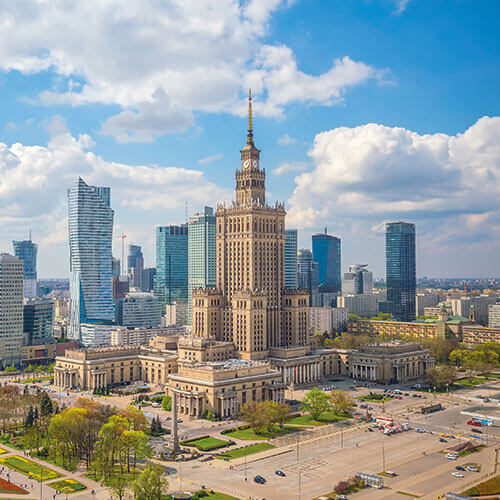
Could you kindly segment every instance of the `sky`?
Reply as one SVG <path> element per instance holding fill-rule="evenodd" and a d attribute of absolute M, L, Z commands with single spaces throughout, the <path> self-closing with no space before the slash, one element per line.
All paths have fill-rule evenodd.
<path fill-rule="evenodd" d="M 184 223 L 186 215 L 234 198 L 234 175 L 246 137 L 247 94 L 250 86 L 254 97 L 254 136 L 266 174 L 268 201 L 286 201 L 287 227 L 299 229 L 299 247 L 311 247 L 311 234 L 327 231 L 342 238 L 342 270 L 355 263 L 366 263 L 377 277 L 385 274 L 384 223 L 403 219 L 417 226 L 417 274 L 421 277 L 500 277 L 500 38 L 498 32 L 499 2 L 492 0 L 145 0 L 138 2 L 123 0 L 18 0 L 0 4 L 0 252 L 12 252 L 12 239 L 26 239 L 31 228 L 33 241 L 39 244 L 38 277 L 68 277 L 69 267 L 67 224 L 67 190 L 80 175 L 88 184 L 110 186 L 115 219 L 114 254 L 121 256 L 121 233 L 127 234 L 126 243 L 142 245 L 147 266 L 155 266 L 155 226 Z"/>

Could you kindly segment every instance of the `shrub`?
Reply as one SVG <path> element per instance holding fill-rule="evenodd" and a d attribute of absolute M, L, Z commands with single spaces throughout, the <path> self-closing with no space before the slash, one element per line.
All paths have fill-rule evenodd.
<path fill-rule="evenodd" d="M 346 481 L 341 481 L 339 482 L 338 482 L 334 489 L 335 493 L 340 494 L 344 493 L 349 487 L 349 483 Z"/>

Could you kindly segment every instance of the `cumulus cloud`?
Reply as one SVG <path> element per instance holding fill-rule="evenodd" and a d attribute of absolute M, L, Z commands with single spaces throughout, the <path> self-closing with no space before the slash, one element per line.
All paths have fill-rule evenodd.
<path fill-rule="evenodd" d="M 67 237 L 66 227 L 67 207 L 66 191 L 80 175 L 88 184 L 109 186 L 117 224 L 123 219 L 132 226 L 142 226 L 143 233 L 154 234 L 154 225 L 183 221 L 183 203 L 188 202 L 190 206 L 197 207 L 205 204 L 210 205 L 217 201 L 231 198 L 231 193 L 206 179 L 202 171 L 172 166 L 134 165 L 107 161 L 89 150 L 94 144 L 92 138 L 85 134 L 75 137 L 70 134 L 61 118 L 56 118 L 46 125 L 52 137 L 46 146 L 29 146 L 18 143 L 9 146 L 0 142 L 0 222 L 5 240 L 0 240 L 3 250 L 9 249 L 11 236 L 26 232 L 31 227 L 35 228 L 36 237 L 42 246 L 66 245 Z M 146 216 L 148 223 L 143 224 Z"/>
<path fill-rule="evenodd" d="M 298 141 L 294 138 L 289 136 L 288 134 L 284 134 L 283 136 L 277 139 L 277 143 L 282 146 L 284 146 L 292 144 Z"/>
<path fill-rule="evenodd" d="M 288 222 L 303 228 L 315 228 L 319 221 L 329 220 L 334 228 L 336 220 L 351 223 L 365 221 L 365 230 L 380 233 L 380 223 L 386 220 L 408 219 L 419 223 L 419 230 L 428 234 L 436 248 L 446 249 L 460 241 L 465 245 L 488 239 L 491 244 L 499 246 L 500 210 L 500 117 L 483 117 L 463 133 L 452 136 L 445 134 L 422 135 L 400 127 L 388 127 L 372 123 L 352 128 L 342 127 L 317 134 L 309 154 L 314 166 L 312 171 L 303 173 L 295 179 L 296 187 L 289 201 Z"/>
<path fill-rule="evenodd" d="M 221 160 L 224 156 L 223 154 L 217 154 L 215 155 L 206 157 L 199 160 L 198 163 L 203 165 L 204 164 L 212 163 L 212 162 Z"/>
<path fill-rule="evenodd" d="M 340 102 L 348 89 L 378 75 L 378 71 L 369 65 L 344 57 L 335 61 L 325 74 L 311 75 L 302 72 L 291 49 L 283 45 L 271 46 L 264 43 L 271 17 L 279 8 L 287 8 L 291 3 L 284 0 L 204 0 L 123 2 L 119 0 L 98 1 L 36 2 L 23 0 L 14 2 L 3 2 L 0 9 L 0 70 L 17 70 L 27 74 L 50 70 L 59 75 L 53 87 L 43 91 L 39 97 L 41 103 L 78 105 L 95 103 L 120 106 L 121 111 L 103 123 L 102 133 L 113 136 L 120 142 L 149 142 L 161 134 L 183 131 L 193 123 L 193 112 L 209 112 L 243 114 L 246 110 L 243 95 L 249 85 L 256 89 L 255 113 L 280 118 L 286 105 L 295 102 L 330 105 Z"/>
<path fill-rule="evenodd" d="M 300 172 L 306 170 L 310 166 L 307 162 L 299 161 L 284 161 L 276 168 L 271 172 L 275 175 L 282 175 L 287 173 L 296 172 Z"/>

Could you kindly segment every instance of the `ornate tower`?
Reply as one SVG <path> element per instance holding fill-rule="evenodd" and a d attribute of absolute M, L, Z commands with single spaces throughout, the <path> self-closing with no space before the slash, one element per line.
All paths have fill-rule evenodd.
<path fill-rule="evenodd" d="M 241 170 L 236 170 L 236 201 L 238 206 L 242 206 L 254 204 L 265 205 L 265 170 L 260 170 L 260 151 L 256 148 L 253 140 L 252 119 L 252 103 L 251 90 L 249 90 L 249 109 L 247 143 L 241 151 Z"/>

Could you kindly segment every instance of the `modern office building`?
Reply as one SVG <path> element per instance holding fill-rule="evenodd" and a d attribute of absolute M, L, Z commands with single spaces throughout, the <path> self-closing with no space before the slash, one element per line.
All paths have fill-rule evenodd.
<path fill-rule="evenodd" d="M 161 323 L 162 309 L 162 305 L 158 298 L 150 293 L 142 292 L 130 292 L 118 300 L 116 308 L 116 321 L 118 325 L 130 328 L 153 328 L 158 327 Z"/>
<path fill-rule="evenodd" d="M 298 289 L 298 265 L 297 261 L 298 247 L 298 231 L 295 229 L 286 229 L 285 232 L 285 288 L 290 289 Z"/>
<path fill-rule="evenodd" d="M 488 326 L 491 328 L 500 328 L 500 303 L 495 303 L 497 304 L 490 304 L 488 308 Z"/>
<path fill-rule="evenodd" d="M 318 281 L 320 292 L 341 292 L 341 242 L 340 238 L 326 234 L 326 227 L 324 234 L 316 234 L 312 236 L 312 246 L 313 260 L 318 263 Z"/>
<path fill-rule="evenodd" d="M 129 245 L 128 250 L 129 248 L 127 260 L 128 274 L 130 282 L 130 286 L 134 288 L 141 289 L 142 274 L 144 269 L 144 259 L 141 247 L 137 245 Z"/>
<path fill-rule="evenodd" d="M 357 264 L 355 265 L 350 265 L 347 272 L 343 274 L 342 283 L 342 293 L 345 295 L 373 294 L 373 273 L 366 269 L 367 265 L 365 264 Z"/>
<path fill-rule="evenodd" d="M 160 226 L 156 228 L 156 271 L 154 291 L 155 296 L 159 298 L 163 306 L 167 304 L 172 304 L 176 301 L 188 302 L 188 228 L 187 224 L 183 224 L 179 226 Z"/>
<path fill-rule="evenodd" d="M 111 334 L 114 329 L 116 329 L 116 326 L 110 324 L 94 323 L 80 323 L 80 342 L 83 347 L 102 347 L 111 345 Z"/>
<path fill-rule="evenodd" d="M 154 282 L 156 274 L 156 268 L 147 268 L 142 271 L 141 285 L 141 291 L 145 292 L 149 292 L 154 290 Z"/>
<path fill-rule="evenodd" d="M 17 257 L 7 254 L 0 254 L 0 363 L 3 367 L 13 365 L 19 365 L 21 360 L 21 348 L 23 344 L 23 292 L 24 270 L 23 261 Z"/>
<path fill-rule="evenodd" d="M 187 318 L 188 324 L 192 324 L 192 295 L 193 289 L 216 287 L 216 264 L 216 218 L 212 207 L 205 207 L 203 213 L 197 213 L 189 218 L 188 227 L 188 313 Z"/>
<path fill-rule="evenodd" d="M 416 319 L 416 246 L 415 225 L 410 223 L 402 222 L 393 222 L 386 225 L 386 270 L 387 298 L 386 311 L 391 313 L 396 320 L 401 321 L 412 321 Z"/>
<path fill-rule="evenodd" d="M 308 290 L 309 294 L 309 304 L 313 306 L 313 296 L 318 293 L 318 263 L 313 260 L 313 255 L 311 251 L 307 249 L 300 249 L 298 252 L 297 262 L 298 274 L 298 288 Z"/>
<path fill-rule="evenodd" d="M 358 294 L 354 295 L 346 294 L 341 296 L 337 297 L 337 306 L 344 308 L 351 314 L 369 318 L 377 316 L 379 309 L 379 301 L 376 295 L 372 294 Z"/>
<path fill-rule="evenodd" d="M 31 234 L 29 240 L 13 241 L 14 255 L 24 262 L 24 273 L 23 294 L 25 298 L 32 298 L 37 296 L 37 254 L 38 246 L 31 241 Z"/>
<path fill-rule="evenodd" d="M 416 293 L 416 315 L 421 316 L 425 315 L 425 307 L 437 307 L 440 302 L 444 299 L 444 295 L 434 292 L 427 292 L 423 293 Z"/>
<path fill-rule="evenodd" d="M 69 206 L 70 283 L 70 318 L 69 339 L 80 339 L 80 323 L 103 322 L 112 322 L 114 318 L 114 311 L 112 281 L 112 249 L 113 219 L 114 213 L 110 206 L 110 188 L 89 186 L 80 177 L 68 192 Z"/>
<path fill-rule="evenodd" d="M 497 297 L 493 295 L 481 295 L 477 296 L 465 296 L 457 298 L 451 298 L 447 299 L 447 303 L 451 305 L 453 315 L 461 316 L 470 319 L 475 323 L 485 326 L 489 324 L 489 306 L 495 304 L 496 304 Z"/>
<path fill-rule="evenodd" d="M 24 304 L 24 327 L 25 345 L 38 345 L 53 342 L 54 338 L 54 301 L 47 299 L 27 299 Z"/>
<path fill-rule="evenodd" d="M 344 331 L 347 327 L 348 318 L 349 314 L 346 308 L 339 307 L 311 307 L 309 312 L 310 316 L 310 326 L 314 333 L 328 333 Z"/>

